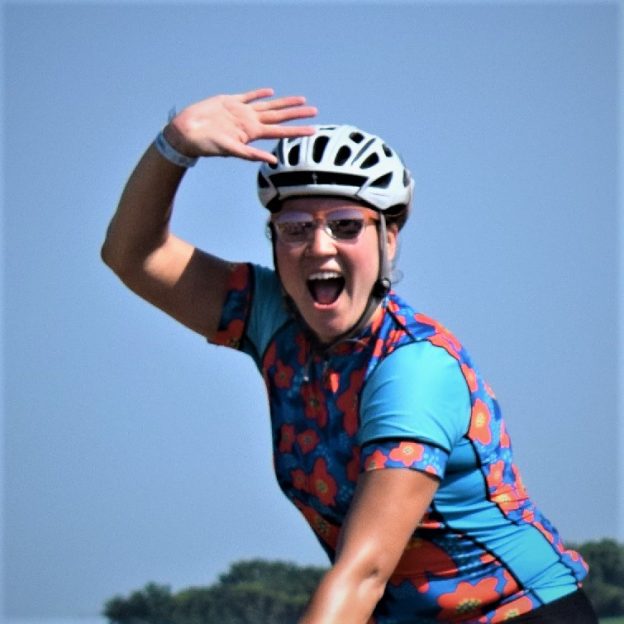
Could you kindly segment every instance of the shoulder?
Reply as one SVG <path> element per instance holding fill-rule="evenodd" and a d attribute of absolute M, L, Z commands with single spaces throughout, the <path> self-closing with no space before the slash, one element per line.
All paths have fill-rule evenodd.
<path fill-rule="evenodd" d="M 468 428 L 470 416 L 470 393 L 460 363 L 444 349 L 427 340 L 419 340 L 401 345 L 383 359 L 369 376 L 363 389 L 360 413 L 363 439 L 383 437 L 401 437 L 409 439 L 424 439 L 435 443 L 449 451 Z"/>

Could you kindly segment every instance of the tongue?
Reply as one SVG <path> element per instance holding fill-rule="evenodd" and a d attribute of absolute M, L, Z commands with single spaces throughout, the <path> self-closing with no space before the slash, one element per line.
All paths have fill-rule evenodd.
<path fill-rule="evenodd" d="M 339 279 L 326 279 L 324 280 L 312 280 L 310 283 L 310 290 L 316 302 L 325 305 L 332 304 L 338 297 L 342 289 L 343 280 Z"/>

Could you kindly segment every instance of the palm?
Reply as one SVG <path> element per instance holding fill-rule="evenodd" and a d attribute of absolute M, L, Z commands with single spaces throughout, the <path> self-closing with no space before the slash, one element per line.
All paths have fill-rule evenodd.
<path fill-rule="evenodd" d="M 274 163 L 275 158 L 272 154 L 254 147 L 249 144 L 258 139 L 277 139 L 287 137 L 310 135 L 314 130 L 309 126 L 286 126 L 284 122 L 315 116 L 316 108 L 305 105 L 305 98 L 298 96 L 290 96 L 269 100 L 263 99 L 272 95 L 274 90 L 265 88 L 252 91 L 237 95 L 221 95 L 209 98 L 193 105 L 181 112 L 172 122 L 185 147 L 185 153 L 191 155 L 214 156 L 233 156 L 251 160 L 263 160 Z"/>

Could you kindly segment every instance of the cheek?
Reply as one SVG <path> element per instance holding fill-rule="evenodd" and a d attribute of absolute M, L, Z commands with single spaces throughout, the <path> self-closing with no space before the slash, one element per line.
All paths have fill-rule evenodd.
<path fill-rule="evenodd" d="M 290 292 L 295 281 L 296 273 L 296 255 L 277 245 L 275 250 L 274 259 L 278 273 L 284 287 Z"/>
<path fill-rule="evenodd" d="M 376 238 L 369 242 L 369 244 L 358 249 L 356 254 L 352 256 L 353 265 L 356 272 L 367 286 L 373 283 L 378 278 L 379 256 L 379 251 Z"/>

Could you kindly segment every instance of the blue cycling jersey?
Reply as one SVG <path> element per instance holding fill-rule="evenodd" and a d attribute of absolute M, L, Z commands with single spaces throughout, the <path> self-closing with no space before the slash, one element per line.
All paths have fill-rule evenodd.
<path fill-rule="evenodd" d="M 512 456 L 511 442 L 496 398 L 457 339 L 437 322 L 413 310 L 394 293 L 388 295 L 366 329 L 355 339 L 342 342 L 323 354 L 315 350 L 304 329 L 284 304 L 279 283 L 273 272 L 253 265 L 232 265 L 231 279 L 219 329 L 212 342 L 237 348 L 252 356 L 265 380 L 270 404 L 276 476 L 283 491 L 306 518 L 332 561 L 339 533 L 353 496 L 356 480 L 361 471 L 398 468 L 418 470 L 432 475 L 441 481 L 431 505 L 414 533 L 373 615 L 377 624 L 432 622 L 499 622 L 530 611 L 576 590 L 588 569 L 578 553 L 565 548 L 556 530 L 529 499 Z"/>

